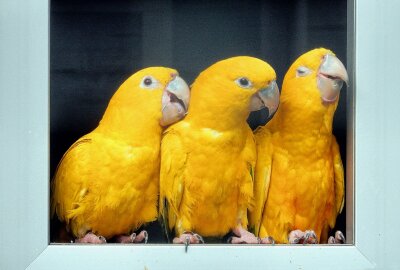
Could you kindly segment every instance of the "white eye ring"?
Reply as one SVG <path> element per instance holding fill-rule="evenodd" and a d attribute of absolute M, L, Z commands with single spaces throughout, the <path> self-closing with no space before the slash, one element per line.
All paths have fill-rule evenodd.
<path fill-rule="evenodd" d="M 143 78 L 140 84 L 140 87 L 146 89 L 153 89 L 158 88 L 160 84 L 157 79 L 149 75 Z"/>
<path fill-rule="evenodd" d="M 301 66 L 297 68 L 296 73 L 296 77 L 304 77 L 311 73 L 311 70 L 308 68 L 304 66 Z"/>
<path fill-rule="evenodd" d="M 244 77 L 241 77 L 235 80 L 236 84 L 242 88 L 250 89 L 253 86 L 251 82 L 248 78 Z"/>

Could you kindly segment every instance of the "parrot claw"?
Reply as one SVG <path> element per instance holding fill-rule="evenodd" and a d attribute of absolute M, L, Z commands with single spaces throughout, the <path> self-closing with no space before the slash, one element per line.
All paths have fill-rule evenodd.
<path fill-rule="evenodd" d="M 246 230 L 241 227 L 240 227 L 232 230 L 232 232 L 237 236 L 233 236 L 228 239 L 228 243 L 235 244 L 257 244 L 261 243 L 261 239 L 250 232 Z"/>
<path fill-rule="evenodd" d="M 187 236 L 186 235 L 184 243 L 185 247 L 185 253 L 187 253 L 188 247 L 190 243 L 190 238 L 191 237 Z"/>
<path fill-rule="evenodd" d="M 144 230 L 139 233 L 140 234 L 133 233 L 127 236 L 128 235 L 121 235 L 117 236 L 115 241 L 118 243 L 139 243 L 143 242 L 146 244 L 148 240 L 148 235 L 147 231 Z"/>
<path fill-rule="evenodd" d="M 144 231 L 145 236 L 144 241 L 145 244 L 147 244 L 148 240 L 148 235 L 147 231 Z"/>
<path fill-rule="evenodd" d="M 173 243 L 176 244 L 184 244 L 185 246 L 185 251 L 186 253 L 190 244 L 204 244 L 204 239 L 198 234 L 192 232 L 184 231 L 179 237 L 175 237 L 173 240 Z"/>
<path fill-rule="evenodd" d="M 75 243 L 87 243 L 98 244 L 102 244 L 107 243 L 106 239 L 102 236 L 98 236 L 95 234 L 91 232 L 88 232 L 84 237 L 75 239 Z"/>
<path fill-rule="evenodd" d="M 305 235 L 304 237 L 303 244 L 317 244 L 318 242 L 317 237 L 314 231 L 310 230 L 306 230 L 308 231 L 305 231 Z"/>
<path fill-rule="evenodd" d="M 330 236 L 328 240 L 328 244 L 344 244 L 346 242 L 344 234 L 340 231 L 336 231 L 335 236 Z"/>
<path fill-rule="evenodd" d="M 317 237 L 314 231 L 310 230 L 307 230 L 304 232 L 300 230 L 294 230 L 289 233 L 289 243 L 292 244 L 317 244 L 318 242 Z"/>
<path fill-rule="evenodd" d="M 274 245 L 275 243 L 275 241 L 273 237 L 269 236 L 267 237 L 261 238 L 259 243 L 262 244 L 269 244 Z"/>

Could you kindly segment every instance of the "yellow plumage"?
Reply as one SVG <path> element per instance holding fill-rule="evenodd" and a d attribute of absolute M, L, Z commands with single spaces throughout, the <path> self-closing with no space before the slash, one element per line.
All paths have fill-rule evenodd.
<path fill-rule="evenodd" d="M 325 81 L 331 82 L 335 74 L 330 77 L 322 73 L 322 65 L 327 55 L 333 56 L 333 52 L 321 48 L 309 52 L 303 55 L 296 60 L 285 75 L 281 95 L 281 103 L 274 118 L 265 126 L 256 130 L 256 137 L 258 157 L 255 174 L 255 195 L 256 201 L 254 209 L 251 214 L 251 223 L 260 237 L 273 236 L 278 243 L 287 243 L 289 232 L 296 229 L 305 230 L 314 230 L 320 242 L 326 242 L 329 229 L 334 227 L 337 215 L 341 212 L 344 202 L 344 173 L 338 145 L 332 133 L 332 121 L 338 102 L 338 94 L 329 102 L 323 100 L 331 97 L 333 92 L 324 92 L 318 88 L 321 84 L 319 75 Z"/>
<path fill-rule="evenodd" d="M 252 95 L 275 79 L 275 72 L 268 64 L 258 59 L 250 57 L 236 57 L 218 62 L 201 73 L 192 85 L 191 94 L 191 104 L 186 118 L 172 126 L 166 131 L 162 140 L 161 155 L 160 194 L 160 212 L 169 229 L 175 229 L 176 236 L 186 231 L 191 231 L 207 237 L 221 237 L 237 226 L 248 227 L 247 210 L 252 206 L 253 198 L 253 183 L 252 174 L 256 161 L 255 143 L 251 129 L 247 125 L 246 120 L 249 114 L 249 104 Z M 241 88 L 237 83 L 237 79 L 246 77 L 253 85 L 247 89 Z"/>
<path fill-rule="evenodd" d="M 159 186 L 159 153 L 162 129 L 159 123 L 162 113 L 162 97 L 165 86 L 171 79 L 171 74 L 177 75 L 176 70 L 160 67 L 154 67 L 141 70 L 133 75 L 121 85 L 112 98 L 100 123 L 97 128 L 74 143 L 64 155 L 56 171 L 52 184 L 51 213 L 56 213 L 59 219 L 67 224 L 67 228 L 72 231 L 75 237 L 83 237 L 88 231 L 108 238 L 133 231 L 143 224 L 156 219 L 158 211 L 157 207 Z M 146 76 L 152 76 L 154 88 L 148 89 L 142 87 Z"/>

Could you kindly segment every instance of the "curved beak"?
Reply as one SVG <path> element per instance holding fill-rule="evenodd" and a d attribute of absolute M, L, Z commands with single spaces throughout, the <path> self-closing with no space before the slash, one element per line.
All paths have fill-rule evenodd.
<path fill-rule="evenodd" d="M 279 105 L 280 97 L 279 89 L 277 85 L 275 80 L 274 79 L 267 87 L 260 90 L 253 95 L 250 102 L 250 110 L 252 111 L 256 111 L 264 108 L 267 107 L 269 111 L 269 116 L 271 116 L 277 109 Z"/>
<path fill-rule="evenodd" d="M 172 80 L 168 84 L 164 90 L 162 97 L 162 116 L 160 120 L 160 126 L 167 126 L 176 122 L 182 119 L 186 114 L 188 109 L 190 96 L 190 91 L 189 87 L 185 81 L 181 77 L 174 75 Z"/>
<path fill-rule="evenodd" d="M 348 85 L 348 75 L 346 69 L 343 64 L 336 56 L 327 53 L 324 57 L 319 69 L 317 76 L 317 85 L 321 95 L 321 99 L 326 103 L 334 103 L 338 98 L 344 81 Z"/>

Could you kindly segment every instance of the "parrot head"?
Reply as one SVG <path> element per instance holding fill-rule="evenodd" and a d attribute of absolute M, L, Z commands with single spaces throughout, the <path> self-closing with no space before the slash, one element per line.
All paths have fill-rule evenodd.
<path fill-rule="evenodd" d="M 203 110 L 211 107 L 218 108 L 222 111 L 228 111 L 232 109 L 239 112 L 243 112 L 247 117 L 249 113 L 267 107 L 271 116 L 277 110 L 279 103 L 279 90 L 276 81 L 276 74 L 273 68 L 267 63 L 257 58 L 246 56 L 237 56 L 220 61 L 209 67 L 201 73 L 195 81 L 192 88 L 192 101 L 197 103 L 200 100 L 204 106 Z M 219 114 L 224 112 L 218 112 Z"/>
<path fill-rule="evenodd" d="M 121 119 L 121 115 L 133 118 L 137 124 L 142 118 L 143 122 L 153 119 L 158 119 L 160 126 L 166 126 L 178 121 L 184 117 L 188 109 L 189 103 L 190 91 L 188 86 L 184 80 L 179 76 L 177 71 L 173 69 L 164 67 L 148 67 L 137 72 L 130 77 L 121 85 L 112 98 L 102 121 L 108 118 L 116 118 Z M 121 113 L 116 113 L 117 110 Z"/>
<path fill-rule="evenodd" d="M 340 91 L 343 85 L 343 82 L 348 83 L 348 74 L 343 64 L 335 55 L 332 51 L 324 48 L 318 48 L 310 51 L 300 56 L 292 65 L 286 74 L 283 84 L 283 89 L 285 89 L 285 93 L 282 93 L 282 100 L 286 100 L 286 95 L 298 95 L 298 97 L 302 96 L 304 98 L 296 98 L 297 100 L 304 103 L 307 100 L 313 102 L 306 102 L 309 104 L 315 104 L 323 107 L 327 107 L 332 104 L 337 107 Z M 296 99 L 292 98 L 291 100 L 295 101 Z M 318 100 L 320 102 L 314 102 Z"/>

